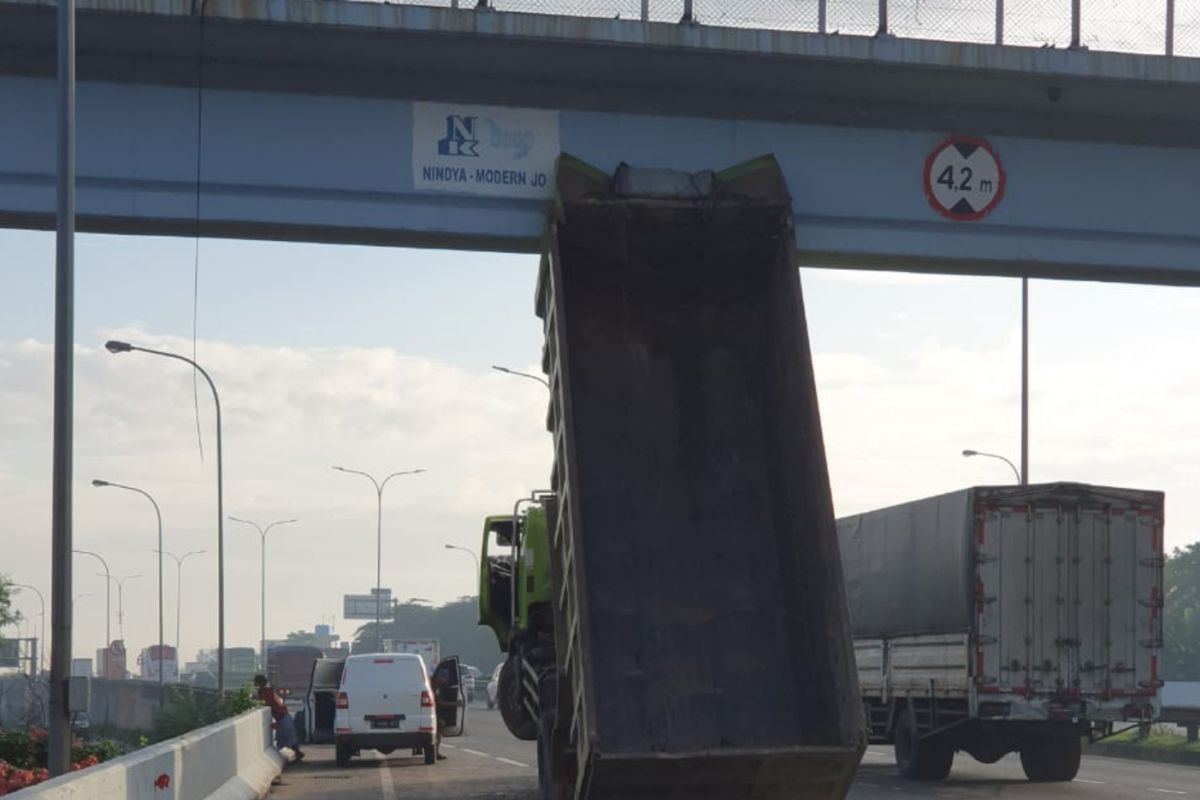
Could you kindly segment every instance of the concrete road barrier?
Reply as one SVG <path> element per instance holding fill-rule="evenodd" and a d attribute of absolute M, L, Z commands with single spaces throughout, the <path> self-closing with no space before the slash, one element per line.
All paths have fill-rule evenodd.
<path fill-rule="evenodd" d="M 20 797 L 25 800 L 255 800 L 266 795 L 273 779 L 281 772 L 283 760 L 271 744 L 271 723 L 269 713 L 264 707 L 129 754 L 89 769 L 62 776 L 22 791 Z"/>

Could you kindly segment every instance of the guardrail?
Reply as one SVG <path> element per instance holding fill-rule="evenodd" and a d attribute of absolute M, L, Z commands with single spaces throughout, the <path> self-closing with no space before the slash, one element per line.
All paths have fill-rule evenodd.
<path fill-rule="evenodd" d="M 1109 51 L 1174 56 L 1200 56 L 1200 2 L 1189 0 L 942 0 L 397 0 L 403 4 L 575 16 L 613 18 L 771 30 L 926 39 L 943 41 Z"/>
<path fill-rule="evenodd" d="M 283 760 L 271 744 L 271 718 L 267 709 L 262 708 L 137 751 L 88 769 L 62 776 L 21 791 L 21 800 L 110 800 L 114 798 L 169 797 L 175 800 L 255 800 L 264 796 L 282 769 Z"/>

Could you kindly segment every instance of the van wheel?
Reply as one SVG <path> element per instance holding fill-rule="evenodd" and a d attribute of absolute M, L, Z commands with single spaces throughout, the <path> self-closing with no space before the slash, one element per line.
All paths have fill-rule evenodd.
<path fill-rule="evenodd" d="M 338 767 L 345 767 L 349 766 L 352 756 L 352 751 L 348 744 L 337 743 L 335 750 L 335 760 Z"/>
<path fill-rule="evenodd" d="M 1020 760 L 1027 779 L 1034 782 L 1063 782 L 1072 781 L 1078 773 L 1081 760 L 1081 739 L 1077 736 L 1055 736 L 1053 737 L 1036 737 L 1024 741 L 1020 748 Z"/>
<path fill-rule="evenodd" d="M 434 744 L 428 744 L 423 747 L 424 763 L 427 765 L 434 765 L 436 762 L 436 750 Z"/>
<path fill-rule="evenodd" d="M 898 770 L 903 777 L 911 780 L 934 781 L 945 779 L 950 773 L 954 756 L 954 747 L 947 741 L 940 738 L 920 739 L 909 711 L 905 708 L 897 717 L 894 734 L 894 751 Z"/>

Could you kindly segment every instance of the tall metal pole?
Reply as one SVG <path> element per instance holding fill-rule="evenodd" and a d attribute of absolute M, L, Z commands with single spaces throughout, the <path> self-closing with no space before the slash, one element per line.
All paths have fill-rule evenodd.
<path fill-rule="evenodd" d="M 1170 56 L 1174 56 L 1175 24 L 1175 17 L 1176 5 L 1175 0 L 1166 0 L 1166 26 L 1165 55 Z"/>
<path fill-rule="evenodd" d="M 49 704 L 48 769 L 54 777 L 70 770 L 71 740 L 71 717 L 68 702 L 72 632 L 72 558 L 73 389 L 75 175 L 75 0 L 57 0 L 58 67 L 56 242 L 52 497 L 52 568 L 51 605 L 53 642 L 51 647 Z"/>
<path fill-rule="evenodd" d="M 13 583 L 13 587 L 28 589 L 32 591 L 37 595 L 40 605 L 40 623 L 39 656 L 35 672 L 41 672 L 46 647 L 45 638 L 45 600 L 43 595 L 36 587 L 26 584 Z"/>
<path fill-rule="evenodd" d="M 157 355 L 181 361 L 188 364 L 206 380 L 213 394 L 215 407 L 217 448 L 218 522 L 217 530 L 218 534 L 218 690 L 223 695 L 225 688 L 225 620 L 224 561 L 223 464 L 222 428 L 220 400 L 215 384 L 207 372 L 196 362 L 188 358 L 173 353 L 135 346 L 125 342 L 111 340 L 105 343 L 106 350 L 114 354 L 134 351 Z"/>
<path fill-rule="evenodd" d="M 157 522 L 158 583 L 158 646 L 159 650 L 158 661 L 159 705 L 161 711 L 165 700 L 164 663 L 164 611 L 163 588 L 163 533 L 161 511 L 155 499 L 147 492 L 136 487 L 109 482 L 104 480 L 94 479 L 92 482 L 93 486 L 118 488 L 140 494 L 150 501 L 155 511 Z"/>
<path fill-rule="evenodd" d="M 1029 289 L 1028 276 L 1024 275 L 1022 279 L 1022 343 L 1021 366 L 1021 467 L 1019 479 L 1022 485 L 1028 484 L 1029 480 L 1029 325 Z"/>
<path fill-rule="evenodd" d="M 112 643 L 111 632 L 111 573 L 108 565 L 105 559 L 97 553 L 90 551 L 76 549 L 71 552 L 88 555 L 97 559 L 102 565 L 105 571 L 106 583 L 106 612 L 105 645 L 106 650 Z"/>
<path fill-rule="evenodd" d="M 272 522 L 264 528 L 251 520 L 230 516 L 229 520 L 251 525 L 259 532 L 261 540 L 261 582 L 260 587 L 261 607 L 260 667 L 265 672 L 268 665 L 268 658 L 265 633 L 266 583 L 266 569 L 265 565 L 266 549 L 266 535 L 274 526 L 294 523 L 298 520 L 292 519 Z"/>
<path fill-rule="evenodd" d="M 181 557 L 176 555 L 169 551 L 161 551 L 176 562 L 177 568 L 176 637 L 175 645 L 177 662 L 181 662 L 181 618 L 182 596 L 181 588 L 182 586 L 182 565 L 189 557 L 202 554 L 206 552 L 205 550 L 188 551 Z"/>
<path fill-rule="evenodd" d="M 878 5 L 878 27 L 877 36 L 887 36 L 889 33 L 888 0 L 879 0 Z"/>
<path fill-rule="evenodd" d="M 1071 49 L 1081 49 L 1082 45 L 1081 28 L 1081 4 L 1082 0 L 1072 0 L 1071 9 Z"/>
<path fill-rule="evenodd" d="M 827 33 L 828 23 L 827 25 L 828 0 L 818 0 L 818 32 L 822 34 Z"/>
<path fill-rule="evenodd" d="M 995 13 L 995 36 L 994 43 L 1001 46 L 1004 42 L 1004 27 L 1005 7 L 1004 0 L 996 0 Z"/>
<path fill-rule="evenodd" d="M 382 631 L 381 627 L 382 613 L 381 547 L 382 533 L 382 497 L 383 491 L 389 481 L 394 477 L 424 473 L 425 469 L 420 469 L 397 472 L 388 475 L 381 483 L 368 473 L 339 466 L 333 466 L 335 470 L 363 476 L 369 479 L 375 487 L 377 494 L 377 575 L 375 595 L 376 615 L 376 652 L 382 652 Z"/>

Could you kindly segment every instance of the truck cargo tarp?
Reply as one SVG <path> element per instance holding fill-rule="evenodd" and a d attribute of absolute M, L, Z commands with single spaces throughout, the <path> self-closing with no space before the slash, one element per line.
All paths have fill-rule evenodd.
<path fill-rule="evenodd" d="M 966 631 L 970 623 L 971 556 L 966 536 L 970 524 L 972 490 L 963 490 L 837 520 L 852 631 L 855 639 L 889 635 Z"/>
<path fill-rule="evenodd" d="M 1029 505 L 1071 509 L 1121 507 L 1161 508 L 1162 493 L 1063 482 L 1022 486 L 975 487 L 838 519 L 837 523 L 851 625 L 854 638 L 962 632 L 971 628 L 973 611 L 974 549 L 974 514 L 978 508 Z"/>

